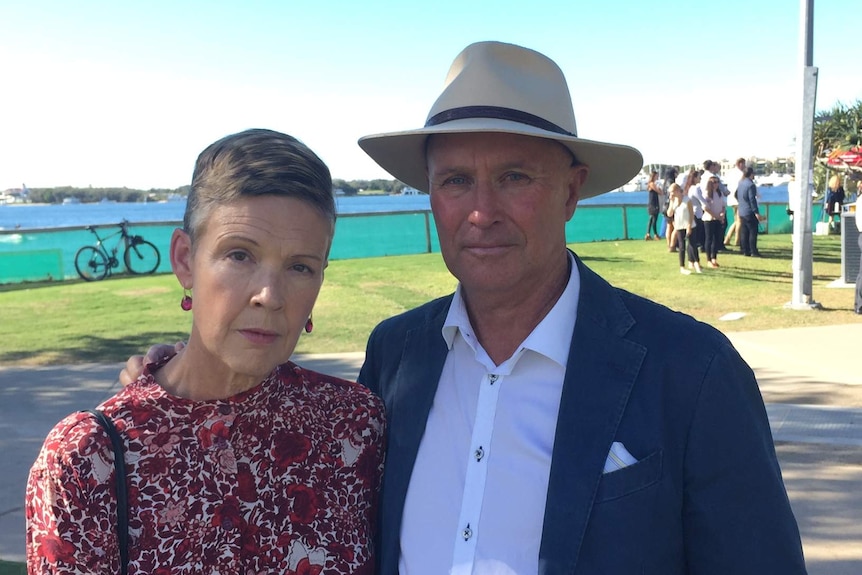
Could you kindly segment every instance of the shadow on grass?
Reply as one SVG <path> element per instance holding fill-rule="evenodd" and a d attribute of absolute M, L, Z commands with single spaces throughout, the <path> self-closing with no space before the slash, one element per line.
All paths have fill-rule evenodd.
<path fill-rule="evenodd" d="M 7 292 L 36 289 L 50 287 L 67 286 L 82 283 L 92 283 L 78 278 L 73 279 L 36 281 L 28 281 L 13 283 L 4 283 L 0 284 L 0 292 Z M 130 279 L 142 277 L 156 276 L 165 275 L 173 272 L 158 273 L 141 275 L 136 275 L 125 273 L 115 273 L 101 280 L 94 283 L 102 283 L 117 280 Z"/>
<path fill-rule="evenodd" d="M 122 339 L 104 338 L 93 335 L 84 336 L 73 345 L 64 349 L 46 349 L 22 351 L 0 351 L 0 364 L 25 364 L 36 360 L 50 358 L 50 364 L 56 364 L 90 362 L 96 363 L 115 362 L 124 362 L 132 355 L 139 355 L 145 353 L 150 346 L 159 343 L 173 343 L 187 340 L 188 332 L 170 331 L 146 331 L 128 336 Z"/>
<path fill-rule="evenodd" d="M 820 263 L 837 264 L 841 264 L 840 246 L 829 243 L 814 242 L 812 246 L 812 255 L 814 260 Z M 771 246 L 760 250 L 761 254 L 771 258 L 780 259 L 792 260 L 793 250 L 793 243 L 786 246 Z M 736 251 L 737 254 L 741 252 Z"/>
<path fill-rule="evenodd" d="M 604 257 L 584 255 L 578 254 L 578 257 L 584 262 L 594 262 L 615 263 L 628 264 L 632 263 L 632 258 L 614 257 Z"/>
<path fill-rule="evenodd" d="M 82 282 L 84 280 L 68 280 L 64 281 L 48 281 L 30 282 L 8 283 L 0 284 L 0 292 L 9 292 L 42 288 L 49 287 L 64 286 Z M 0 575 L 2 575 L 2 571 L 0 571 Z"/>
<path fill-rule="evenodd" d="M 723 277 L 748 281 L 757 281 L 789 284 L 792 279 L 792 273 L 765 269 L 756 269 L 745 267 L 740 267 L 729 264 L 719 259 L 720 271 Z"/>

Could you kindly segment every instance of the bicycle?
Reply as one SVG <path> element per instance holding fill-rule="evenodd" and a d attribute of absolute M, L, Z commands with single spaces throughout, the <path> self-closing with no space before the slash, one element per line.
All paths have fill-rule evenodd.
<path fill-rule="evenodd" d="M 121 242 L 124 244 L 123 261 L 128 272 L 134 275 L 144 275 L 154 273 L 160 264 L 160 253 L 154 244 L 146 240 L 142 236 L 130 234 L 128 230 L 129 222 L 123 219 L 118 225 L 120 230 L 103 238 L 98 233 L 94 226 L 86 226 L 88 230 L 96 236 L 97 241 L 95 246 L 85 246 L 79 249 L 75 256 L 75 268 L 80 277 L 86 281 L 96 281 L 101 280 L 113 273 L 113 269 L 119 266 L 117 255 Z M 120 235 L 115 245 L 109 252 L 105 245 L 105 241 L 116 235 Z"/>

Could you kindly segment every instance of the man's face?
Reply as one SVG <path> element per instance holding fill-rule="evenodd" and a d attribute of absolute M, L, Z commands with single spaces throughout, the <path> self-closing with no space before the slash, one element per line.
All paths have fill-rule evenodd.
<path fill-rule="evenodd" d="M 449 269 L 460 282 L 468 299 L 482 296 L 512 298 L 523 298 L 557 279 L 561 269 L 566 269 L 565 242 L 565 224 L 573 215 L 578 199 L 578 191 L 589 173 L 586 166 L 572 166 L 572 155 L 559 143 L 544 139 L 510 134 L 485 133 L 435 135 L 429 141 L 427 155 L 431 207 L 434 215 L 443 257 Z"/>

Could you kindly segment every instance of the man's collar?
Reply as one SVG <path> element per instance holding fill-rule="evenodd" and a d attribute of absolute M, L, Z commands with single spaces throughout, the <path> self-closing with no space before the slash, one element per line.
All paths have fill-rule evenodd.
<path fill-rule="evenodd" d="M 532 350 L 549 358 L 561 365 L 566 366 L 575 321 L 580 293 L 580 279 L 579 272 L 572 253 L 567 251 L 569 263 L 569 279 L 563 292 L 550 311 L 518 347 Z M 449 349 L 453 347 L 456 336 L 460 333 L 465 340 L 475 350 L 474 344 L 480 346 L 468 316 L 465 301 L 461 293 L 462 286 L 459 284 L 456 290 L 442 329 L 442 335 Z"/>

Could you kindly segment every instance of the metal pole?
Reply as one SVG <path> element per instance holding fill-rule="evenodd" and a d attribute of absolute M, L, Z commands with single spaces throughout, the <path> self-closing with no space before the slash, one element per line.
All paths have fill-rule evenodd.
<path fill-rule="evenodd" d="M 802 83 L 801 130 L 797 139 L 796 162 L 795 170 L 797 186 L 795 191 L 797 197 L 793 231 L 793 250 L 792 267 L 793 271 L 792 298 L 788 306 L 793 309 L 813 309 L 822 307 L 813 300 L 812 286 L 813 264 L 811 185 L 813 178 L 813 124 L 816 104 L 817 68 L 813 66 L 813 0 L 801 0 L 800 31 L 800 41 L 802 72 Z"/>

